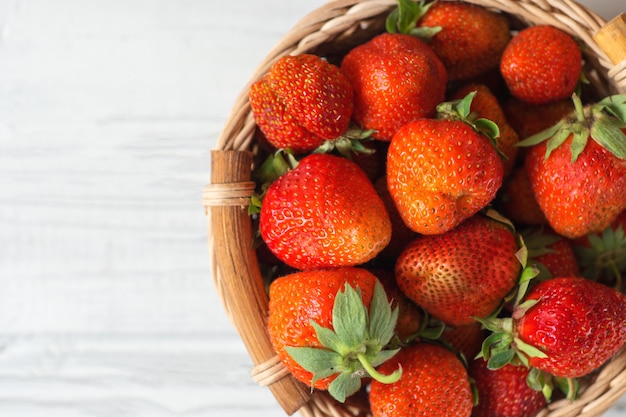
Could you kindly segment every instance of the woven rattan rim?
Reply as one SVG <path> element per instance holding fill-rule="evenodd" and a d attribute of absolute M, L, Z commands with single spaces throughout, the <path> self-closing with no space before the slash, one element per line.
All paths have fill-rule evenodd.
<path fill-rule="evenodd" d="M 259 355 L 254 344 L 248 341 L 250 330 L 246 320 L 233 311 L 236 294 L 229 293 L 228 286 L 234 275 L 254 278 L 259 275 L 253 254 L 252 265 L 227 273 L 223 273 L 224 255 L 219 255 L 214 245 L 215 235 L 231 233 L 239 240 L 240 226 L 229 230 L 229 214 L 216 221 L 215 211 L 223 207 L 245 208 L 254 190 L 254 183 L 246 179 L 229 182 L 215 181 L 204 189 L 202 202 L 213 221 L 209 231 L 209 254 L 213 262 L 213 278 L 225 308 L 243 339 L 255 363 L 251 376 L 259 385 L 268 386 L 288 414 L 298 411 L 303 417 L 368 416 L 368 411 L 356 406 L 339 404 L 323 393 L 307 393 L 308 388 L 288 394 L 275 386 L 289 378 L 289 373 L 274 354 Z M 397 0 L 333 0 L 303 18 L 278 43 L 257 67 L 234 104 L 216 144 L 215 152 L 254 152 L 254 137 L 256 126 L 249 105 L 247 92 L 250 84 L 263 75 L 276 60 L 287 54 L 313 53 L 345 37 L 374 31 L 374 23 L 379 22 L 397 4 Z M 595 34 L 608 23 L 598 15 L 572 0 L 464 0 L 467 2 L 501 11 L 510 15 L 526 25 L 551 24 L 577 37 L 585 46 L 586 74 L 599 96 L 626 92 L 626 60 L 614 64 L 594 39 Z M 562 400 L 553 402 L 540 412 L 539 417 L 599 417 L 626 392 L 626 349 L 624 349 L 591 378 L 583 382 L 580 398 L 572 402 Z M 265 306 L 267 294 L 257 294 L 261 314 Z M 235 250 L 250 251 L 248 244 L 244 239 Z M 289 402 L 289 395 L 303 397 Z M 238 217 L 244 214 L 234 212 Z M 216 169 L 214 161 L 212 169 Z"/>

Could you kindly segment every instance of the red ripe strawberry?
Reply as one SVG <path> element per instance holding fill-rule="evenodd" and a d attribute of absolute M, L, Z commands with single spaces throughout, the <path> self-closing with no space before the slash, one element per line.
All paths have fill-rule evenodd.
<path fill-rule="evenodd" d="M 313 269 L 325 267 L 354 266 L 372 260 L 388 243 L 391 236 L 391 224 L 385 207 L 368 178 L 355 163 L 342 157 L 326 154 L 311 154 L 300 161 L 296 168 L 283 175 L 270 185 L 263 199 L 260 214 L 260 232 L 269 249 L 282 261 L 297 269 Z"/>
<path fill-rule="evenodd" d="M 503 223 L 496 219 L 478 214 L 467 220 L 448 232 L 438 235 L 426 235 L 416 238 L 398 258 L 396 266 L 396 279 L 401 290 L 416 303 L 433 316 L 452 326 L 466 325 L 475 321 L 474 317 L 487 317 L 498 308 L 507 294 L 512 291 L 518 280 L 522 266 L 516 255 L 519 249 L 517 237 L 510 224 Z"/>
<path fill-rule="evenodd" d="M 552 102 L 568 98 L 574 91 L 581 76 L 582 62 L 582 53 L 576 41 L 568 33 L 549 25 L 539 25 L 524 29 L 511 39 L 501 57 L 500 68 L 503 77 L 512 95 L 523 101 L 535 104 L 540 104 Z"/>
<path fill-rule="evenodd" d="M 537 264 L 538 263 L 548 278 L 563 276 L 580 276 L 580 270 L 576 256 L 574 251 L 572 242 L 568 239 L 557 234 L 548 228 L 530 228 L 522 231 L 524 242 L 528 250 L 528 255 L 529 263 Z"/>
<path fill-rule="evenodd" d="M 353 110 L 353 91 L 349 82 L 336 66 L 315 55 L 303 54 L 283 57 L 274 63 L 266 75 L 251 85 L 249 95 L 251 108 L 257 124 L 270 143 L 277 148 L 288 148 L 297 153 L 312 151 L 327 140 L 334 139 L 343 134 L 348 128 Z"/>
<path fill-rule="evenodd" d="M 499 135 L 494 138 L 497 147 L 505 157 L 502 162 L 504 167 L 504 177 L 508 176 L 512 170 L 517 158 L 519 149 L 516 145 L 519 140 L 519 136 L 509 123 L 506 117 L 498 99 L 486 85 L 474 83 L 469 83 L 459 88 L 452 93 L 451 98 L 459 100 L 474 91 L 476 92 L 472 100 L 471 107 L 471 111 L 476 113 L 478 117 L 485 118 L 497 124 L 499 131 Z"/>
<path fill-rule="evenodd" d="M 524 344 L 540 351 L 540 355 L 529 354 L 529 365 L 553 375 L 566 378 L 575 378 L 583 376 L 597 369 L 621 349 L 626 341 L 626 296 L 611 288 L 584 278 L 576 277 L 560 277 L 537 283 L 525 297 L 525 303 L 514 312 L 516 341 L 513 342 L 518 345 Z"/>
<path fill-rule="evenodd" d="M 386 376 L 377 373 L 372 367 L 377 366 L 394 355 L 397 350 L 384 350 L 385 345 L 392 339 L 398 311 L 392 309 L 382 286 L 373 274 L 363 269 L 347 267 L 334 269 L 298 272 L 277 279 L 270 284 L 268 327 L 271 342 L 279 358 L 290 372 L 299 380 L 315 388 L 328 391 L 336 399 L 342 402 L 361 388 L 361 377 L 368 375 L 390 382 L 397 380 L 402 372 L 394 370 Z"/>
<path fill-rule="evenodd" d="M 427 416 L 468 417 L 472 414 L 473 396 L 465 366 L 454 353 L 439 345 L 422 342 L 410 346 L 402 350 L 393 358 L 379 368 L 379 372 L 386 373 L 401 366 L 403 370 L 403 375 L 397 383 L 385 384 L 373 381 L 371 385 L 370 398 L 372 417 L 398 417 Z"/>
<path fill-rule="evenodd" d="M 526 366 L 508 364 L 501 368 L 492 370 L 487 367 L 487 362 L 481 357 L 470 362 L 469 375 L 473 379 L 478 395 L 478 402 L 472 413 L 472 417 L 535 417 L 547 404 L 546 398 L 541 391 L 535 390 L 527 384 L 527 378 L 530 371 Z"/>
<path fill-rule="evenodd" d="M 537 202 L 531 187 L 530 180 L 526 171 L 523 166 L 517 166 L 506 179 L 499 192 L 497 198 L 500 211 L 515 224 L 530 226 L 547 225 L 547 220 Z"/>
<path fill-rule="evenodd" d="M 479 322 L 473 322 L 469 324 L 455 327 L 446 326 L 441 336 L 441 339 L 449 344 L 454 350 L 463 354 L 465 358 L 470 359 L 475 357 L 480 352 L 482 344 L 486 336 L 486 331 L 484 330 Z"/>
<path fill-rule="evenodd" d="M 470 95 L 458 105 L 459 119 L 422 119 L 407 123 L 394 136 L 388 150 L 387 159 L 387 173 L 388 189 L 405 223 L 414 231 L 423 234 L 439 234 L 450 230 L 479 211 L 492 201 L 503 181 L 503 165 L 494 145 L 490 142 L 489 138 L 464 121 L 469 113 Z"/>
<path fill-rule="evenodd" d="M 551 127 L 574 111 L 574 105 L 569 97 L 560 101 L 538 105 L 529 103 L 513 98 L 507 100 L 503 103 L 502 108 L 509 123 L 516 131 L 520 138 L 524 139 Z"/>
<path fill-rule="evenodd" d="M 412 120 L 434 115 L 436 107 L 444 98 L 447 79 L 447 75 L 444 66 L 429 46 L 422 41 L 409 35 L 384 33 L 354 48 L 344 57 L 340 68 L 350 81 L 354 89 L 354 122 L 362 128 L 375 130 L 373 137 L 380 140 L 389 141 L 397 130 L 404 124 Z"/>
<path fill-rule="evenodd" d="M 580 277 L 557 277 L 535 283 L 525 295 L 530 280 L 520 285 L 512 317 L 499 319 L 492 317 L 481 321 L 486 328 L 494 332 L 484 342 L 481 355 L 486 358 L 490 369 L 497 369 L 512 361 L 520 361 L 531 368 L 531 377 L 528 381 L 531 386 L 542 391 L 549 401 L 554 380 L 562 380 L 561 386 L 567 386 L 566 393 L 569 398 L 575 398 L 576 392 L 575 378 L 582 377 L 596 370 L 623 348 L 626 341 L 626 295 L 608 286 Z"/>
<path fill-rule="evenodd" d="M 626 134 L 622 128 L 624 121 L 618 119 L 616 114 L 625 119 L 626 96 L 615 96 L 609 97 L 596 104 L 583 108 L 579 98 L 574 96 L 576 111 L 576 120 L 564 119 L 552 128 L 548 129 L 522 141 L 520 145 L 529 146 L 525 159 L 525 167 L 535 196 L 552 229 L 559 234 L 572 239 L 591 233 L 600 232 L 609 226 L 626 207 Z"/>
<path fill-rule="evenodd" d="M 462 2 L 433 2 L 417 23 L 417 28 L 441 28 L 431 39 L 429 44 L 441 59 L 448 72 L 449 80 L 455 80 L 466 79 L 479 76 L 494 68 L 498 67 L 501 56 L 510 39 L 509 25 L 505 16 L 482 7 Z"/>

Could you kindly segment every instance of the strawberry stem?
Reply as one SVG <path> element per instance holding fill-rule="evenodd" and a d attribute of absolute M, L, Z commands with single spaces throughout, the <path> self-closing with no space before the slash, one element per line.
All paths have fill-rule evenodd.
<path fill-rule="evenodd" d="M 388 375 L 383 374 L 376 370 L 369 361 L 364 353 L 357 354 L 357 358 L 369 375 L 370 376 L 377 381 L 385 384 L 389 384 L 397 382 L 400 378 L 402 374 L 402 368 L 400 364 L 398 369 L 392 373 Z"/>

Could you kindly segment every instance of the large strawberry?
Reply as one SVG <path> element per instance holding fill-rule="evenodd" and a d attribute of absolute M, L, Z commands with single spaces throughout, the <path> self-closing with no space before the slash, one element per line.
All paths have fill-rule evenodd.
<path fill-rule="evenodd" d="M 380 140 L 389 141 L 398 129 L 404 124 L 415 119 L 434 115 L 436 107 L 444 98 L 447 79 L 447 73 L 441 61 L 427 44 L 417 38 L 401 33 L 383 33 L 349 51 L 343 59 L 340 68 L 350 81 L 354 89 L 354 122 L 362 128 L 375 130 L 373 137 Z"/>
<path fill-rule="evenodd" d="M 349 82 L 336 66 L 315 55 L 309 54 L 282 57 L 273 64 L 266 75 L 251 85 L 249 93 L 250 105 L 257 124 L 270 143 L 277 148 L 288 148 L 297 153 L 312 151 L 328 140 L 334 139 L 345 133 L 349 125 L 353 109 L 353 91 Z"/>
<path fill-rule="evenodd" d="M 411 299 L 435 317 L 452 326 L 466 325 L 473 322 L 475 317 L 486 317 L 493 313 L 501 304 L 506 295 L 513 290 L 519 278 L 522 265 L 517 256 L 520 246 L 511 224 L 481 214 L 477 214 L 446 233 L 435 235 L 426 235 L 416 238 L 398 258 L 396 266 L 396 279 L 401 290 Z"/>
<path fill-rule="evenodd" d="M 557 233 L 572 239 L 591 233 L 600 232 L 609 226 L 626 207 L 626 134 L 623 126 L 626 119 L 626 95 L 608 97 L 596 104 L 583 107 L 579 98 L 574 94 L 575 119 L 563 119 L 553 127 L 523 140 L 520 145 L 529 146 L 525 160 L 525 166 L 536 200 L 551 226 Z"/>
<path fill-rule="evenodd" d="M 363 269 L 347 267 L 334 269 L 298 272 L 278 278 L 270 284 L 268 328 L 271 342 L 280 360 L 297 379 L 315 388 L 328 391 L 333 397 L 342 402 L 361 388 L 361 377 L 369 375 L 387 383 L 395 381 L 400 377 L 401 371 L 395 369 L 387 375 L 379 374 L 374 368 L 394 355 L 398 350 L 384 350 L 385 346 L 392 338 L 398 314 L 397 309 L 393 310 L 381 284 L 373 274 Z"/>
<path fill-rule="evenodd" d="M 492 201 L 503 181 L 504 167 L 495 146 L 479 128 L 485 119 L 479 119 L 468 124 L 473 93 L 457 103 L 443 103 L 438 107 L 445 110 L 449 116 L 436 119 L 420 119 L 407 123 L 394 136 L 387 153 L 387 173 L 388 189 L 405 223 L 414 231 L 423 234 L 439 234 L 450 230 L 479 211 Z M 496 124 L 484 123 L 493 129 Z"/>
<path fill-rule="evenodd" d="M 366 175 L 355 163 L 342 157 L 326 154 L 312 154 L 303 158 L 294 169 L 281 176 L 270 185 L 263 199 L 260 214 L 260 232 L 269 249 L 281 260 L 294 268 L 303 270 L 325 267 L 352 266 L 364 263 L 374 258 L 388 243 L 391 237 L 391 224 L 386 208 Z"/>
<path fill-rule="evenodd" d="M 526 28 L 520 31 L 508 44 L 501 57 L 500 68 L 503 77 L 512 95 L 523 101 L 535 104 L 549 103 L 568 98 L 574 91 L 581 76 L 582 62 L 582 54 L 579 46 L 572 36 L 556 27 L 548 25 L 540 25 Z"/>
<path fill-rule="evenodd" d="M 381 365 L 379 371 L 383 373 L 393 372 L 398 366 L 402 366 L 403 374 L 398 382 L 389 384 L 373 381 L 371 385 L 370 397 L 371 409 L 373 417 L 414 417 L 423 416 L 470 417 L 473 404 L 473 396 L 466 368 L 459 358 L 453 353 L 440 345 L 422 342 L 410 346 L 400 351 L 395 357 Z"/>
<path fill-rule="evenodd" d="M 532 388 L 526 383 L 530 371 L 526 366 L 509 364 L 494 370 L 488 368 L 485 359 L 479 358 L 470 362 L 469 374 L 474 382 L 478 395 L 478 402 L 472 413 L 472 417 L 535 417 L 546 405 L 547 401 L 542 392 Z"/>
<path fill-rule="evenodd" d="M 486 327 L 495 332 L 485 340 L 482 352 L 490 368 L 497 369 L 512 360 L 519 360 L 534 369 L 532 376 L 539 372 L 570 382 L 568 396 L 575 395 L 575 384 L 570 383 L 576 378 L 584 376 L 596 370 L 620 350 L 626 342 L 626 295 L 608 286 L 580 277 L 558 277 L 536 283 L 526 294 L 521 290 L 511 318 L 490 318 L 483 321 Z M 550 378 L 534 378 L 529 380 L 544 381 L 546 386 L 538 385 L 549 399 L 550 387 Z"/>
<path fill-rule="evenodd" d="M 498 67 L 502 53 L 509 42 L 510 36 L 508 20 L 504 15 L 486 8 L 462 2 L 454 2 L 436 1 L 431 3 L 423 15 L 417 22 L 417 28 L 427 28 L 438 29 L 430 40 L 429 44 L 441 59 L 448 72 L 449 80 L 455 80 L 466 79 L 476 77 Z"/>

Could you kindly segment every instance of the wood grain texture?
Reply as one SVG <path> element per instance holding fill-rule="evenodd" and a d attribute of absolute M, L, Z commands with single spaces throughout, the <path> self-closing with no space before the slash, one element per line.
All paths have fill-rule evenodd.
<path fill-rule="evenodd" d="M 220 2 L 213 0 L 0 0 L 0 285 L 0 417 L 218 416 L 265 417 L 285 415 L 267 389 L 256 386 L 249 376 L 252 363 L 224 312 L 213 286 L 206 240 L 206 220 L 201 201 L 202 188 L 210 179 L 210 152 L 236 96 L 266 52 L 305 14 L 325 0 Z M 607 0 L 592 6 L 608 18 L 618 14 L 619 2 Z M 616 417 L 626 412 L 626 400 L 621 400 L 606 416 Z"/>

